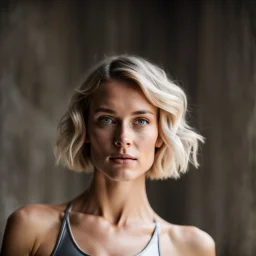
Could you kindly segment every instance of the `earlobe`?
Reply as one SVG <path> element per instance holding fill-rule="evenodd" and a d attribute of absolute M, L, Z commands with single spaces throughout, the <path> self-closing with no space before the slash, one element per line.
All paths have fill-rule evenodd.
<path fill-rule="evenodd" d="M 163 142 L 163 141 L 159 136 L 156 141 L 155 146 L 156 148 L 160 148 L 162 146 Z"/>

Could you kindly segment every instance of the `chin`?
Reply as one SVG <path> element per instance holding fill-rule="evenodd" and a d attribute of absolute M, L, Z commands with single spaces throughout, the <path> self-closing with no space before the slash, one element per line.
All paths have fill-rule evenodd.
<path fill-rule="evenodd" d="M 117 170 L 109 172 L 104 172 L 104 175 L 108 177 L 110 179 L 114 181 L 121 182 L 123 181 L 124 182 L 136 180 L 137 178 L 141 176 L 141 173 L 139 173 L 133 170 L 125 169 L 123 170 Z"/>

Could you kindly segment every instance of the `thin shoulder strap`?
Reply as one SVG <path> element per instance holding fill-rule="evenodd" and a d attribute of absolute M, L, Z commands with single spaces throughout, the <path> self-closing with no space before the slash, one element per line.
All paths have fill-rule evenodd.
<path fill-rule="evenodd" d="M 161 256 L 160 243 L 160 225 L 155 218 L 156 229 L 157 237 L 157 242 L 159 254 L 159 256 Z"/>
<path fill-rule="evenodd" d="M 67 221 L 68 215 L 72 206 L 72 202 L 70 202 L 64 211 L 64 215 L 61 226 L 57 239 L 55 246 L 51 254 L 51 256 L 54 256 L 59 246 L 63 236 L 65 230 L 67 225 Z"/>
<path fill-rule="evenodd" d="M 64 218 L 66 221 L 68 216 L 68 215 L 72 207 L 72 202 L 73 201 L 69 202 L 67 207 L 66 208 L 64 212 L 65 213 Z"/>

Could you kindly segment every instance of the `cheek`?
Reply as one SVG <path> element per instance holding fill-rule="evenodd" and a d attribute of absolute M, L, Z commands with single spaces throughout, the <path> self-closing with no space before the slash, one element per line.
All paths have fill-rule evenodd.
<path fill-rule="evenodd" d="M 99 153 L 103 151 L 111 144 L 112 132 L 110 129 L 100 129 L 95 127 L 91 127 L 90 132 L 89 141 L 90 139 L 91 153 L 95 152 L 98 153 Z"/>
<path fill-rule="evenodd" d="M 146 157 L 153 157 L 155 153 L 155 146 L 158 135 L 158 134 L 157 130 L 154 129 L 147 132 L 147 133 L 140 137 L 140 138 L 138 141 L 137 146 L 139 149 L 142 155 Z"/>
<path fill-rule="evenodd" d="M 91 139 L 92 141 L 90 142 L 94 143 L 99 144 L 110 140 L 111 134 L 111 133 L 101 130 L 98 130 L 96 128 L 92 134 Z"/>
<path fill-rule="evenodd" d="M 139 160 L 140 169 L 144 171 L 142 172 L 148 171 L 152 166 L 154 162 L 155 154 L 155 137 L 148 137 L 145 141 L 145 143 L 141 143 L 140 147 L 139 145 L 140 158 L 139 156 L 140 162 Z"/>

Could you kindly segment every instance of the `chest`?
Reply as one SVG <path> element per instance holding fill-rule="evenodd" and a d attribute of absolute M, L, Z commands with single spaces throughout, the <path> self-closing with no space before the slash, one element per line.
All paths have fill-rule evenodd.
<path fill-rule="evenodd" d="M 59 230 L 54 230 L 46 236 L 43 242 L 42 242 L 36 255 L 41 256 L 49 255 L 54 256 L 85 256 L 90 255 L 95 256 L 99 255 L 104 256 L 118 256 L 116 255 L 129 256 L 133 255 L 142 256 L 156 256 L 160 255 L 159 250 L 159 229 L 155 226 L 150 227 L 148 230 L 135 228 L 124 230 L 114 231 L 105 227 L 100 227 L 94 223 L 87 223 L 86 228 L 80 225 L 72 225 L 69 220 L 63 222 Z"/>
<path fill-rule="evenodd" d="M 148 247 L 149 250 L 143 251 L 147 246 L 151 238 L 149 236 L 142 239 L 136 236 L 126 237 L 114 236 L 106 237 L 100 232 L 95 229 L 90 232 L 89 230 L 85 232 L 77 230 L 73 228 L 71 231 L 76 245 L 70 244 L 71 240 L 68 237 L 68 241 L 64 239 L 61 241 L 67 246 L 67 250 L 65 246 L 54 255 L 52 253 L 56 245 L 58 238 L 60 229 L 52 230 L 47 236 L 40 246 L 35 256 L 44 256 L 48 255 L 53 256 L 66 256 L 65 253 L 69 256 L 100 256 L 159 256 L 191 256 L 192 254 L 183 247 L 178 246 L 172 242 L 167 234 L 163 233 L 159 236 L 159 252 L 156 246 L 150 248 Z M 75 252 L 72 248 L 76 247 Z M 70 232 L 67 229 L 66 232 Z M 68 251 L 71 250 L 71 253 Z"/>

